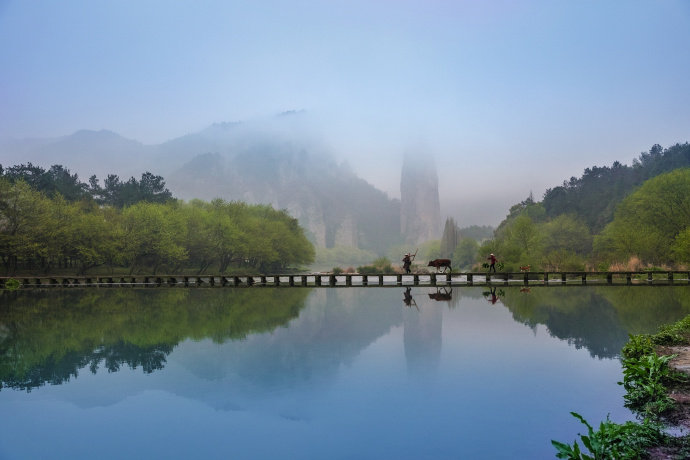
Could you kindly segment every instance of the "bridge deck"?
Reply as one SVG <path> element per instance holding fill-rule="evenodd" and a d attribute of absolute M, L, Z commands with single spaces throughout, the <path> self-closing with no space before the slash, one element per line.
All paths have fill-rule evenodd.
<path fill-rule="evenodd" d="M 22 288 L 62 287 L 81 287 L 183 286 L 231 287 L 272 286 L 332 287 L 365 286 L 394 287 L 399 286 L 420 286 L 493 285 L 497 284 L 511 285 L 607 285 L 690 284 L 690 271 L 593 272 L 563 271 L 561 272 L 531 272 L 497 273 L 473 272 L 451 273 L 375 274 L 339 274 L 325 273 L 233 275 L 144 275 L 110 276 L 95 275 L 91 276 L 28 276 L 0 277 L 0 289 L 17 283 L 9 280 L 15 279 Z"/>

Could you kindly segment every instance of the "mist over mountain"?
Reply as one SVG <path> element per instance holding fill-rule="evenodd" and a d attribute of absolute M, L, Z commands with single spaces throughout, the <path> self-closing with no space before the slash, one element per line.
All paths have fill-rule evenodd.
<path fill-rule="evenodd" d="M 109 174 L 116 174 L 124 180 L 147 171 L 165 177 L 166 185 L 175 197 L 187 200 L 198 198 L 208 201 L 219 198 L 229 201 L 242 201 L 252 204 L 269 204 L 278 209 L 285 209 L 300 221 L 311 241 L 318 247 L 330 248 L 339 246 L 360 248 L 383 254 L 388 247 L 407 241 L 421 241 L 432 236 L 426 223 L 429 213 L 422 203 L 412 202 L 415 191 L 422 190 L 432 198 L 433 229 L 438 226 L 438 180 L 434 169 L 424 168 L 416 177 L 414 171 L 406 173 L 406 183 L 412 185 L 409 203 L 405 203 L 404 231 L 401 232 L 401 201 L 391 197 L 356 175 L 346 161 L 338 161 L 311 122 L 301 112 L 287 112 L 271 119 L 254 122 L 216 123 L 198 132 L 185 135 L 157 145 L 146 145 L 106 130 L 94 131 L 82 130 L 68 136 L 50 139 L 1 142 L 0 147 L 4 166 L 31 162 L 44 167 L 59 163 L 86 180 L 93 173 L 102 180 Z"/>
<path fill-rule="evenodd" d="M 319 247 L 332 247 L 339 246 L 354 247 L 380 252 L 400 239 L 400 203 L 357 176 L 346 164 L 340 164 L 330 155 L 290 139 L 262 137 L 251 142 L 247 137 L 240 135 L 215 149 L 195 156 L 168 176 L 168 184 L 177 196 L 185 199 L 198 198 L 209 200 L 219 197 L 228 200 L 238 200 L 250 203 L 267 203 L 278 209 L 286 209 L 307 229 L 309 238 Z M 210 148 L 212 140 L 197 144 Z"/>

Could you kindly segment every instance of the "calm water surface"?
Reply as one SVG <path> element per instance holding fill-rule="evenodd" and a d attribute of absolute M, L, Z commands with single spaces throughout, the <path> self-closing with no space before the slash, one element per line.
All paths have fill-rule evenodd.
<path fill-rule="evenodd" d="M 330 288 L 65 289 L 5 292 L 0 297 L 0 459 L 173 458 L 369 458 L 373 459 L 514 458 L 535 459 L 556 457 L 551 439 L 572 442 L 583 427 L 568 412 L 577 411 L 594 425 L 608 416 L 617 423 L 635 418 L 623 405 L 619 353 L 629 333 L 653 332 L 660 325 L 690 314 L 688 287 L 597 287 L 497 288 L 494 299 L 485 287 L 455 288 L 445 296 L 430 288 Z"/>

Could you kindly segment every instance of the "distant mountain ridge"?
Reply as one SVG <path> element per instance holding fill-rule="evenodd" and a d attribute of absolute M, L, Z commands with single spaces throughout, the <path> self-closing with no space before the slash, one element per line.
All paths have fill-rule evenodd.
<path fill-rule="evenodd" d="M 302 113 L 287 113 L 263 123 L 216 123 L 201 131 L 189 134 L 155 145 L 146 145 L 107 130 L 80 130 L 68 136 L 50 139 L 0 142 L 1 163 L 6 166 L 31 162 L 46 168 L 54 164 L 60 164 L 79 175 L 84 182 L 94 173 L 101 181 L 109 174 L 117 174 L 122 179 L 137 177 L 145 170 L 163 176 L 168 187 L 175 197 L 187 200 L 197 198 L 207 200 L 221 198 L 230 201 L 271 204 L 275 209 L 285 209 L 300 221 L 316 247 L 344 246 L 365 249 L 381 254 L 390 246 L 419 239 L 418 234 L 407 238 L 401 232 L 401 203 L 360 178 L 345 164 L 339 164 L 324 145 L 304 124 Z M 427 228 L 423 225 L 409 225 L 416 219 L 421 222 L 428 217 L 421 209 L 417 215 L 406 213 L 409 228 Z M 426 186 L 417 180 L 417 186 L 438 195 L 438 185 L 436 180 Z"/>

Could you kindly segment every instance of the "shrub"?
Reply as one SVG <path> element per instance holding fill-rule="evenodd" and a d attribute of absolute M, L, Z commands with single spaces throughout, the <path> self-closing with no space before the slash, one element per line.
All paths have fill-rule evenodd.
<path fill-rule="evenodd" d="M 587 435 L 579 434 L 580 438 L 583 445 L 593 456 L 584 454 L 576 441 L 571 445 L 552 440 L 552 443 L 557 450 L 557 457 L 563 459 L 638 459 L 644 454 L 646 448 L 659 444 L 665 437 L 659 425 L 651 421 L 647 420 L 640 424 L 632 422 L 627 422 L 623 424 L 617 424 L 609 420 L 608 415 L 606 420 L 601 422 L 598 430 L 594 431 L 592 426 L 579 414 L 572 412 L 570 413 L 588 428 Z"/>

